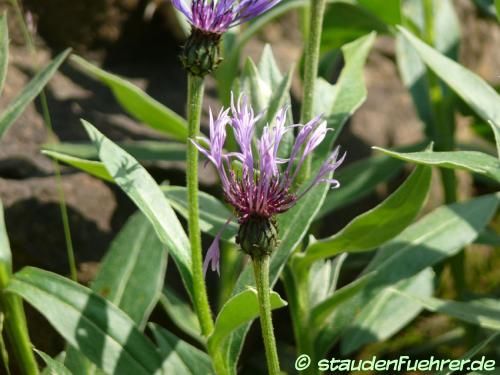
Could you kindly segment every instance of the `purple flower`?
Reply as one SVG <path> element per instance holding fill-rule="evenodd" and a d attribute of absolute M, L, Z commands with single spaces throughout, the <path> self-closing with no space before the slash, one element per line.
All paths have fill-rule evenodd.
<path fill-rule="evenodd" d="M 186 16 L 191 25 L 195 28 L 208 33 L 221 34 L 225 32 L 231 27 L 238 25 L 258 16 L 277 4 L 281 0 L 243 0 L 239 1 L 233 0 L 191 0 L 191 4 L 187 5 L 186 0 L 172 0 L 173 5 Z"/>
<path fill-rule="evenodd" d="M 325 122 L 320 115 L 304 125 L 285 125 L 287 108 L 280 109 L 272 123 L 265 126 L 259 139 L 254 141 L 255 125 L 263 114 L 255 115 L 245 96 L 241 96 L 237 103 L 232 98 L 231 111 L 222 109 L 215 120 L 210 112 L 210 139 L 204 138 L 207 148 L 192 140 L 197 147 L 216 168 L 221 180 L 224 198 L 233 208 L 240 227 L 252 220 L 258 219 L 273 220 L 274 216 L 288 210 L 296 204 L 299 199 L 317 184 L 324 182 L 335 188 L 339 187 L 339 182 L 329 176 L 344 161 L 345 153 L 339 158 L 339 147 L 324 161 L 317 174 L 308 185 L 295 191 L 294 184 L 306 157 L 316 149 L 324 139 L 328 131 Z M 288 159 L 283 159 L 278 156 L 279 147 L 285 134 L 294 130 L 299 127 L 298 133 Z M 210 248 L 205 259 L 204 270 L 208 269 L 208 265 L 211 261 L 213 271 L 218 269 L 220 235 L 227 225 L 226 223 Z M 240 152 L 226 153 L 223 148 L 226 137 L 226 128 L 228 124 L 231 127 Z"/>

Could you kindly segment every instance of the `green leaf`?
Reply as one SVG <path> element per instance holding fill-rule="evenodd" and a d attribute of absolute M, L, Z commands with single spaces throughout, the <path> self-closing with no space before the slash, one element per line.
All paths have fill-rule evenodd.
<path fill-rule="evenodd" d="M 251 321 L 259 316 L 259 308 L 257 292 L 254 288 L 249 288 L 237 294 L 229 299 L 223 306 L 217 317 L 214 329 L 208 339 L 208 346 L 212 348 L 217 348 L 227 336 L 237 328 L 243 324 Z M 275 309 L 283 307 L 287 304 L 276 292 L 271 291 L 270 296 L 271 309 Z"/>
<path fill-rule="evenodd" d="M 406 228 L 417 216 L 425 202 L 431 181 L 431 169 L 424 166 L 419 166 L 398 189 L 379 205 L 352 220 L 348 225 L 332 237 L 311 243 L 304 254 L 302 261 L 311 262 L 317 259 L 330 257 L 343 252 L 360 252 L 372 250 L 394 237 Z"/>
<path fill-rule="evenodd" d="M 77 348 L 94 363 L 108 373 L 129 374 L 133 375 L 140 374 L 150 375 L 160 368 L 161 360 L 153 345 L 137 328 L 128 316 L 112 304 L 94 293 L 90 290 L 63 277 L 50 272 L 30 267 L 26 267 L 14 275 L 6 291 L 18 294 L 40 312 L 66 340 L 69 344 Z"/>
<path fill-rule="evenodd" d="M 394 178 L 403 170 L 404 164 L 392 158 L 383 155 L 379 155 L 361 160 L 348 165 L 335 172 L 335 177 L 341 184 L 340 188 L 328 193 L 324 203 L 321 208 L 316 220 L 320 220 L 337 209 L 344 207 L 370 194 L 380 184 Z"/>
<path fill-rule="evenodd" d="M 124 142 L 117 142 L 117 145 L 129 153 L 138 160 L 145 161 L 185 161 L 186 157 L 186 148 L 184 144 L 161 141 L 126 141 Z M 64 142 L 55 144 L 47 144 L 43 145 L 43 150 L 47 151 L 51 151 L 79 158 L 93 160 L 98 160 L 99 156 L 95 146 L 91 143 L 70 143 Z"/>
<path fill-rule="evenodd" d="M 174 290 L 167 285 L 163 290 L 159 302 L 175 325 L 193 338 L 199 342 L 203 342 L 201 330 L 197 316 L 189 304 L 179 297 Z"/>
<path fill-rule="evenodd" d="M 345 334 L 341 342 L 341 352 L 345 354 L 351 353 L 360 348 L 364 345 L 375 341 L 380 342 L 386 340 L 399 331 L 411 321 L 421 312 L 422 308 L 418 303 L 413 302 L 409 302 L 402 297 L 395 296 L 390 290 L 384 289 L 363 308 L 362 312 L 357 316 L 353 325 L 354 327 Z M 404 280 L 394 285 L 395 289 L 418 295 L 424 297 L 430 297 L 433 292 L 434 274 L 429 267 L 415 276 Z"/>
<path fill-rule="evenodd" d="M 324 113 L 329 127 L 335 130 L 328 135 L 328 141 L 324 141 L 318 148 L 317 155 L 324 155 L 330 150 L 332 142 L 337 138 L 347 120 L 361 105 L 365 100 L 367 95 L 367 91 L 364 79 L 364 66 L 369 52 L 374 42 L 376 34 L 373 32 L 342 47 L 342 51 L 345 62 L 343 69 L 336 84 L 332 85 L 323 80 L 319 79 L 322 83 L 317 85 L 314 113 Z"/>
<path fill-rule="evenodd" d="M 2 93 L 6 77 L 8 67 L 9 53 L 9 39 L 7 19 L 7 15 L 7 13 L 0 14 L 0 98 Z"/>
<path fill-rule="evenodd" d="M 100 158 L 115 181 L 144 214 L 152 224 L 159 238 L 167 247 L 179 270 L 186 288 L 191 296 L 193 291 L 191 268 L 190 245 L 182 226 L 158 185 L 145 169 L 131 156 L 107 138 L 88 122 L 82 121 L 86 131 L 98 150 Z"/>
<path fill-rule="evenodd" d="M 435 132 L 435 128 L 439 126 L 437 116 L 440 111 L 450 112 L 452 109 L 450 105 L 444 106 L 440 103 L 433 102 L 431 95 L 432 90 L 428 70 L 416 50 L 399 34 L 396 39 L 396 51 L 397 63 L 402 80 L 412 96 L 418 114 L 425 126 L 427 134 L 431 135 Z M 434 27 L 432 33 L 436 49 L 453 60 L 458 60 L 460 40 L 460 23 L 451 0 L 431 0 L 433 18 L 431 21 Z M 414 30 L 421 35 L 425 34 L 426 24 L 422 2 L 418 1 L 404 2 L 404 14 L 409 19 L 406 23 L 414 25 Z M 454 99 L 449 91 L 442 88 L 443 102 L 449 103 Z M 442 106 L 442 109 L 437 109 L 436 106 Z"/>
<path fill-rule="evenodd" d="M 99 271 L 92 285 L 91 289 L 114 304 L 127 314 L 139 328 L 143 328 L 149 316 L 159 299 L 163 285 L 167 262 L 167 253 L 163 245 L 158 239 L 152 226 L 142 213 L 136 212 L 128 221 L 113 241 L 101 264 Z"/>
<path fill-rule="evenodd" d="M 399 27 L 401 34 L 415 49 L 424 62 L 453 90 L 480 116 L 486 121 L 491 121 L 494 127 L 500 127 L 500 95 L 480 77 L 465 68 L 451 59 L 443 55 L 420 40 L 404 28 Z"/>
<path fill-rule="evenodd" d="M 215 374 L 210 360 L 207 354 L 203 352 L 191 345 L 183 341 L 168 331 L 154 324 L 149 325 L 160 348 L 160 353 L 163 359 L 162 370 L 164 374 L 190 374 L 194 375 L 203 374 Z"/>
<path fill-rule="evenodd" d="M 325 200 L 316 219 L 319 220 L 336 210 L 360 199 L 370 194 L 379 184 L 390 181 L 403 170 L 404 164 L 400 161 L 385 155 L 378 155 L 357 161 L 346 166 L 335 172 L 335 177 L 341 184 L 341 188 L 330 191 Z M 399 151 L 414 151 L 421 149 L 426 146 L 422 143 L 406 146 L 396 149 Z"/>
<path fill-rule="evenodd" d="M 332 260 L 319 260 L 312 264 L 309 273 L 309 305 L 312 307 L 320 303 L 333 294 L 337 287 L 337 284 L 341 268 L 348 255 L 349 254 L 345 253 L 336 257 Z"/>
<path fill-rule="evenodd" d="M 496 14 L 499 21 L 500 23 L 500 0 L 495 0 L 495 2 Z"/>
<path fill-rule="evenodd" d="M 33 350 L 43 359 L 43 360 L 47 366 L 48 367 L 44 370 L 43 374 L 52 375 L 73 375 L 70 371 L 70 370 L 65 367 L 64 364 L 57 360 L 52 358 L 48 355 L 41 351 L 36 349 Z"/>
<path fill-rule="evenodd" d="M 384 289 L 412 277 L 443 260 L 456 254 L 466 245 L 472 242 L 490 221 L 498 206 L 499 198 L 495 195 L 488 195 L 473 199 L 469 201 L 440 207 L 410 226 L 398 236 L 380 248 L 376 255 L 361 277 L 354 282 L 340 289 L 328 299 L 313 309 L 311 316 L 313 326 L 322 328 L 315 344 L 319 354 L 325 354 L 343 332 L 347 334 L 356 330 L 356 317 L 361 315 L 370 302 L 379 298 Z M 348 296 L 338 302 L 339 296 Z"/>
<path fill-rule="evenodd" d="M 7 108 L 0 115 L 0 140 L 7 130 L 21 114 L 30 102 L 38 95 L 60 66 L 69 54 L 70 50 L 68 49 L 61 53 L 50 63 L 42 70 L 26 85 L 22 91 Z"/>
<path fill-rule="evenodd" d="M 78 56 L 72 55 L 70 59 L 87 74 L 99 80 L 111 89 L 115 97 L 125 110 L 138 120 L 157 130 L 169 135 L 181 141 L 186 141 L 188 134 L 186 121 L 180 116 L 145 93 L 136 86 L 124 79 L 100 69 Z"/>
<path fill-rule="evenodd" d="M 46 150 L 41 150 L 42 154 L 46 155 L 54 159 L 65 163 L 69 165 L 79 169 L 91 175 L 99 178 L 106 181 L 111 182 L 115 182 L 111 176 L 102 162 L 83 159 L 65 154 L 57 152 Z"/>
<path fill-rule="evenodd" d="M 500 183 L 500 160 L 484 153 L 475 151 L 434 152 L 430 151 L 407 153 L 400 153 L 377 147 L 372 147 L 392 157 L 402 160 L 418 164 L 432 166 L 455 169 L 460 169 L 481 174 L 491 178 Z"/>
<path fill-rule="evenodd" d="M 395 294 L 403 296 L 408 300 L 419 304 L 427 310 L 441 313 L 471 324 L 477 325 L 483 328 L 500 331 L 500 307 L 492 304 L 485 304 L 480 301 L 461 302 L 449 300 L 444 300 L 431 297 L 424 297 L 409 293 L 401 292 L 403 291 L 393 290 Z"/>
<path fill-rule="evenodd" d="M 357 2 L 361 7 L 365 8 L 382 20 L 385 23 L 389 25 L 395 25 L 401 23 L 401 0 L 357 0 Z"/>
<path fill-rule="evenodd" d="M 381 19 L 364 7 L 357 5 L 339 1 L 331 4 L 326 10 L 324 18 L 324 25 L 321 37 L 321 50 L 325 52 L 339 48 L 347 43 L 349 43 L 356 39 L 373 31 L 380 33 L 389 33 L 390 29 Z M 369 1 L 364 4 L 368 5 Z M 385 11 L 385 4 L 383 8 Z"/>
<path fill-rule="evenodd" d="M 221 201 L 209 194 L 199 191 L 200 229 L 204 232 L 216 236 L 228 219 L 234 216 Z M 161 186 L 161 188 L 171 205 L 177 212 L 185 218 L 188 218 L 187 187 L 179 186 L 168 186 Z M 227 241 L 234 241 L 234 238 L 238 231 L 238 225 L 232 221 L 226 228 L 220 237 Z"/>

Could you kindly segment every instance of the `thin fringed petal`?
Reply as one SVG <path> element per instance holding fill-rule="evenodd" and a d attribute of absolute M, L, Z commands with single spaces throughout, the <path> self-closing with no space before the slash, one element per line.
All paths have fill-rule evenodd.
<path fill-rule="evenodd" d="M 211 264 L 211 270 L 216 271 L 220 276 L 220 248 L 219 246 L 220 236 L 217 236 L 212 243 L 208 250 L 204 260 L 203 267 L 203 271 L 204 277 L 206 277 L 206 273 L 210 264 Z"/>
<path fill-rule="evenodd" d="M 206 273 L 210 264 L 211 264 L 211 271 L 217 271 L 220 277 L 220 240 L 222 235 L 231 221 L 233 220 L 233 216 L 231 216 L 222 227 L 217 234 L 207 252 L 203 265 L 203 269 L 204 277 L 206 277 Z"/>
<path fill-rule="evenodd" d="M 191 10 L 185 2 L 184 0 L 172 0 L 172 4 L 173 4 L 175 8 L 185 15 L 188 20 L 192 23 L 192 14 Z"/>

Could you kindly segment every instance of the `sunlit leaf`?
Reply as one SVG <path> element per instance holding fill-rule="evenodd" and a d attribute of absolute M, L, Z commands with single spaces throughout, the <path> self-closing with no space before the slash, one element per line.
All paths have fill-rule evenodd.
<path fill-rule="evenodd" d="M 94 363 L 108 373 L 114 373 L 135 375 L 139 374 L 150 375 L 160 368 L 161 362 L 159 355 L 150 340 L 140 332 L 128 316 L 109 302 L 98 296 L 90 290 L 63 277 L 50 272 L 30 267 L 26 267 L 14 275 L 7 290 L 22 297 L 43 315 L 66 340 L 69 344 L 77 348 Z"/>
<path fill-rule="evenodd" d="M 144 214 L 152 224 L 159 238 L 167 247 L 179 270 L 186 288 L 191 296 L 193 291 L 191 268 L 190 244 L 182 226 L 168 202 L 165 198 L 160 188 L 148 172 L 131 156 L 107 138 L 88 122 L 82 121 L 86 131 L 98 150 L 100 158 L 115 181 Z"/>
<path fill-rule="evenodd" d="M 128 112 L 138 120 L 155 129 L 182 141 L 187 140 L 187 124 L 185 120 L 173 111 L 157 101 L 128 81 L 105 71 L 91 64 L 79 56 L 71 55 L 71 61 L 73 62 L 86 73 L 99 80 L 110 88 L 118 101 L 123 107 Z"/>
<path fill-rule="evenodd" d="M 406 161 L 424 165 L 455 169 L 460 169 L 482 174 L 500 182 L 500 160 L 487 154 L 475 151 L 434 152 L 430 151 L 407 153 L 400 153 L 377 147 L 373 148 L 395 158 Z"/>
<path fill-rule="evenodd" d="M 217 317 L 214 330 L 208 340 L 208 345 L 213 348 L 217 348 L 221 343 L 230 333 L 243 324 L 251 321 L 259 316 L 259 306 L 257 292 L 254 288 L 249 288 L 232 297 L 225 303 Z M 271 291 L 270 298 L 271 309 L 281 308 L 287 304 L 276 292 Z"/>
<path fill-rule="evenodd" d="M 334 236 L 311 243 L 300 261 L 309 263 L 316 259 L 330 257 L 343 252 L 359 252 L 372 250 L 394 237 L 407 227 L 415 218 L 425 202 L 431 181 L 431 169 L 420 165 L 396 191 L 376 207 L 355 218 Z"/>

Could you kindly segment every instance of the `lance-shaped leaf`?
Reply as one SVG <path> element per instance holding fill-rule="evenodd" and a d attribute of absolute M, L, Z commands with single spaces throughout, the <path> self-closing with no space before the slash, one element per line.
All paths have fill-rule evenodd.
<path fill-rule="evenodd" d="M 138 160 L 155 162 L 156 161 L 185 161 L 186 153 L 186 148 L 184 144 L 161 141 L 126 141 L 124 142 L 117 142 L 118 145 Z M 43 151 L 50 151 L 84 159 L 95 160 L 99 158 L 95 146 L 91 143 L 85 143 L 81 142 L 77 143 L 65 142 L 54 144 L 47 144 L 43 145 Z"/>
<path fill-rule="evenodd" d="M 193 375 L 204 374 L 215 374 L 210 359 L 207 354 L 203 352 L 191 345 L 181 340 L 173 334 L 155 324 L 148 325 L 151 329 L 160 349 L 160 354 L 163 359 L 162 368 L 162 374 L 189 374 Z"/>
<path fill-rule="evenodd" d="M 167 259 L 167 253 L 163 244 L 159 241 L 153 228 L 147 219 L 140 212 L 132 215 L 112 243 L 91 286 L 93 291 L 111 302 L 127 314 L 142 331 L 150 313 L 158 301 L 164 281 Z M 76 375 L 81 374 L 91 375 L 96 373 L 97 369 L 80 353 L 74 347 L 68 347 L 67 352 L 66 366 Z"/>
<path fill-rule="evenodd" d="M 77 157 L 71 156 L 63 153 L 52 151 L 46 150 L 42 150 L 42 154 L 46 155 L 54 159 L 65 163 L 69 165 L 79 169 L 93 176 L 101 179 L 108 182 L 114 182 L 113 178 L 108 171 L 103 163 L 99 161 L 90 160 L 84 159 Z"/>
<path fill-rule="evenodd" d="M 480 326 L 480 327 L 500 331 L 500 305 L 486 304 L 479 301 L 462 302 L 450 300 L 444 300 L 436 298 L 419 296 L 411 293 L 393 290 L 393 292 L 406 298 L 414 303 L 418 303 L 424 308 L 434 312 L 438 312 L 472 324 Z"/>
<path fill-rule="evenodd" d="M 475 151 L 461 151 L 439 152 L 428 151 L 408 153 L 400 153 L 377 147 L 373 148 L 393 157 L 402 160 L 418 164 L 445 168 L 467 170 L 467 171 L 481 174 L 491 178 L 500 183 L 500 160 L 484 153 Z"/>
<path fill-rule="evenodd" d="M 232 297 L 225 303 L 217 317 L 214 330 L 209 337 L 208 342 L 209 347 L 217 348 L 226 337 L 237 328 L 243 324 L 251 321 L 259 316 L 259 307 L 257 291 L 253 288 L 249 288 Z M 275 309 L 283 307 L 287 304 L 276 292 L 271 291 L 270 298 L 271 309 Z"/>
<path fill-rule="evenodd" d="M 386 289 L 384 289 L 376 298 L 372 299 L 357 317 L 354 328 L 348 331 L 349 333 L 344 336 L 341 343 L 341 351 L 345 354 L 351 353 L 360 348 L 364 345 L 375 341 L 380 342 L 388 339 L 404 327 L 410 322 L 421 312 L 422 308 L 418 303 L 410 302 Z M 415 276 L 409 278 L 401 281 L 394 285 L 394 289 L 412 293 L 424 297 L 429 297 L 433 294 L 434 288 L 434 273 L 429 267 Z"/>
<path fill-rule="evenodd" d="M 335 210 L 350 204 L 372 193 L 379 184 L 390 181 L 400 173 L 403 169 L 405 163 L 385 155 L 376 155 L 369 158 L 357 161 L 341 168 L 335 172 L 335 178 L 341 182 L 341 188 L 330 191 L 326 198 L 316 219 L 319 220 Z M 416 144 L 400 147 L 395 150 L 402 152 L 416 151 L 424 148 L 425 144 L 421 142 Z"/>
<path fill-rule="evenodd" d="M 43 352 L 35 349 L 34 350 L 43 360 L 47 366 L 45 370 L 42 373 L 42 375 L 72 375 L 71 371 L 65 367 L 63 363 L 56 359 L 51 358 L 50 356 Z"/>
<path fill-rule="evenodd" d="M 343 46 L 342 51 L 345 63 L 344 67 L 336 84 L 332 85 L 323 80 L 319 79 L 315 96 L 315 107 L 313 111 L 316 114 L 324 113 L 329 128 L 334 130 L 328 136 L 328 142 L 324 141 L 318 148 L 317 155 L 322 155 L 327 152 L 331 147 L 332 142 L 337 138 L 346 122 L 349 118 L 361 105 L 365 100 L 367 95 L 367 91 L 364 78 L 364 67 L 367 57 L 375 40 L 376 32 L 371 33 Z"/>
<path fill-rule="evenodd" d="M 165 285 L 159 301 L 161 305 L 167 314 L 177 327 L 201 343 L 203 342 L 200 324 L 196 314 L 190 305 L 185 301 L 172 289 Z"/>
<path fill-rule="evenodd" d="M 491 121 L 492 126 L 497 128 L 500 127 L 500 95 L 481 78 L 458 63 L 440 53 L 420 40 L 411 33 L 402 27 L 399 27 L 401 34 L 415 49 L 422 60 L 452 89 L 480 116 L 486 121 Z"/>
<path fill-rule="evenodd" d="M 91 64 L 79 56 L 71 55 L 71 61 L 73 62 L 87 74 L 99 80 L 111 89 L 115 97 L 125 110 L 138 120 L 155 129 L 171 136 L 181 141 L 187 140 L 187 123 L 183 118 L 168 108 L 157 101 L 128 81 L 113 74 L 107 72 Z"/>
<path fill-rule="evenodd" d="M 7 130 L 22 113 L 25 109 L 36 97 L 55 73 L 59 67 L 64 62 L 70 51 L 69 49 L 61 53 L 32 79 L 24 88 L 21 92 L 7 108 L 7 109 L 0 113 L 0 140 Z"/>
<path fill-rule="evenodd" d="M 5 12 L 4 14 L 0 14 L 0 98 L 2 93 L 6 77 L 8 65 L 9 53 L 9 37 L 8 33 L 7 16 Z"/>
<path fill-rule="evenodd" d="M 115 181 L 144 214 L 152 224 L 159 238 L 167 247 L 179 270 L 187 291 L 192 295 L 193 291 L 191 268 L 190 245 L 182 226 L 168 202 L 165 198 L 160 188 L 148 172 L 131 156 L 107 138 L 88 122 L 82 121 L 86 131 L 98 150 L 100 158 Z"/>
<path fill-rule="evenodd" d="M 371 301 L 379 298 L 383 290 L 415 275 L 445 259 L 456 254 L 465 246 L 471 243 L 486 226 L 497 209 L 499 197 L 495 195 L 486 195 L 466 202 L 440 207 L 413 224 L 398 236 L 380 248 L 376 255 L 361 277 L 354 282 L 340 289 L 329 298 L 314 308 L 311 314 L 312 324 L 316 327 L 322 327 L 315 344 L 319 354 L 324 354 L 343 333 L 353 332 L 359 322 L 356 317 L 360 316 Z M 340 295 L 349 297 L 338 301 Z"/>
<path fill-rule="evenodd" d="M 349 224 L 332 237 L 311 243 L 304 254 L 302 261 L 310 263 L 316 259 L 330 257 L 343 252 L 360 252 L 374 249 L 394 237 L 406 228 L 416 217 L 425 202 L 431 181 L 431 167 L 419 166 L 398 189 L 379 205 L 352 220 Z"/>
<path fill-rule="evenodd" d="M 22 297 L 42 314 L 65 339 L 69 344 L 77 348 L 96 365 L 109 373 L 114 373 L 135 375 L 140 374 L 149 375 L 154 373 L 160 368 L 161 362 L 160 356 L 149 339 L 140 332 L 128 316 L 112 304 L 90 290 L 63 277 L 50 272 L 30 267 L 27 267 L 14 275 L 7 290 Z"/>
<path fill-rule="evenodd" d="M 167 253 L 165 247 L 159 240 L 151 224 L 141 212 L 137 212 L 128 221 L 115 238 L 102 262 L 98 273 L 90 288 L 111 302 L 125 312 L 140 328 L 144 327 L 149 315 L 159 299 L 163 285 L 167 261 Z"/>

